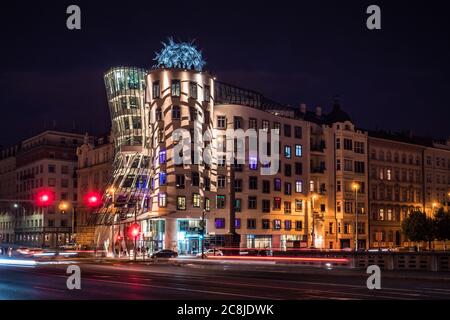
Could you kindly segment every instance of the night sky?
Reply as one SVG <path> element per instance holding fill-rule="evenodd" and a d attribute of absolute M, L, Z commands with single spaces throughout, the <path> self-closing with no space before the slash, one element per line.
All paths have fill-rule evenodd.
<path fill-rule="evenodd" d="M 270 1 L 172 1 L 59 1 L 19 1 L 15 4 L 0 3 L 0 31 L 1 37 L 0 58 L 0 104 L 2 111 L 0 133 L 0 145 L 14 143 L 56 123 L 58 128 L 72 129 L 73 123 L 80 130 L 100 135 L 109 129 L 109 117 L 102 73 L 111 66 L 132 65 L 150 68 L 153 64 L 154 51 L 160 51 L 161 43 L 170 36 L 183 41 L 194 39 L 205 55 L 208 69 L 220 80 L 257 91 L 276 101 L 294 106 L 305 102 L 310 110 L 320 105 L 326 112 L 330 110 L 334 96 L 339 95 L 344 109 L 350 114 L 357 126 L 370 129 L 411 130 L 416 134 L 450 137 L 449 121 L 450 117 L 450 33 L 449 12 L 445 1 L 429 0 L 415 4 L 411 1 Z M 366 7 L 371 4 L 380 5 L 382 13 L 382 30 L 371 31 L 366 28 Z M 82 28 L 79 32 L 66 29 L 66 7 L 74 3 L 81 7 Z"/>

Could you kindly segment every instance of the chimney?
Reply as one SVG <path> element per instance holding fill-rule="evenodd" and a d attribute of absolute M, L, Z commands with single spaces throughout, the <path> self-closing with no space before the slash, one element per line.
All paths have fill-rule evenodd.
<path fill-rule="evenodd" d="M 322 113 L 322 111 L 321 107 L 317 106 L 316 109 L 316 115 L 317 117 L 321 117 Z"/>
<path fill-rule="evenodd" d="M 305 114 L 306 112 L 306 104 L 302 103 L 301 105 L 300 103 L 300 109 L 301 113 Z"/>

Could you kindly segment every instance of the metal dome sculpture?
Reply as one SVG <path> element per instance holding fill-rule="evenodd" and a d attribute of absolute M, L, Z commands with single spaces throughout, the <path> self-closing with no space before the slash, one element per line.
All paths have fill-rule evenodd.
<path fill-rule="evenodd" d="M 167 43 L 162 42 L 163 46 L 164 46 L 160 52 L 155 52 L 156 56 L 153 60 L 157 61 L 157 64 L 153 67 L 158 68 L 176 68 L 189 69 L 193 70 L 202 71 L 202 69 L 206 63 L 202 56 L 202 52 L 194 46 L 193 41 L 189 42 L 174 42 L 173 38 L 169 37 Z"/>

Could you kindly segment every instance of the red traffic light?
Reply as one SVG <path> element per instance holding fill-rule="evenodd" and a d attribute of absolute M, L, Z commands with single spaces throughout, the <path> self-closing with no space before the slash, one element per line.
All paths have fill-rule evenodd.
<path fill-rule="evenodd" d="M 90 207 L 99 207 L 102 203 L 101 196 L 99 193 L 95 192 L 91 192 L 85 195 L 85 204 Z"/>
<path fill-rule="evenodd" d="M 131 224 L 130 230 L 129 232 L 131 237 L 136 238 L 134 237 L 138 237 L 141 232 L 141 228 L 139 224 L 133 224 L 132 226 Z"/>
<path fill-rule="evenodd" d="M 39 191 L 36 197 L 36 199 L 37 205 L 42 207 L 44 206 L 48 206 L 54 201 L 54 197 L 53 193 L 47 190 L 43 190 Z"/>

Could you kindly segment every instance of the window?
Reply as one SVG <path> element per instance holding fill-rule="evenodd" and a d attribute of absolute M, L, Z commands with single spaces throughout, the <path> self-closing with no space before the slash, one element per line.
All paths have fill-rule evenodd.
<path fill-rule="evenodd" d="M 181 85 L 180 80 L 172 80 L 171 83 L 171 93 L 173 97 L 179 97 L 181 94 Z"/>
<path fill-rule="evenodd" d="M 247 229 L 256 229 L 256 219 L 247 219 Z"/>
<path fill-rule="evenodd" d="M 62 165 L 61 168 L 61 173 L 64 174 L 68 174 L 69 172 L 69 167 L 65 165 Z"/>
<path fill-rule="evenodd" d="M 263 188 L 262 192 L 265 193 L 270 193 L 270 181 L 268 180 L 263 180 L 262 185 L 263 183 Z"/>
<path fill-rule="evenodd" d="M 281 179 L 277 178 L 275 178 L 274 181 L 274 191 L 281 191 Z"/>
<path fill-rule="evenodd" d="M 218 176 L 217 182 L 218 188 L 225 188 L 226 186 L 226 177 L 222 175 Z"/>
<path fill-rule="evenodd" d="M 257 158 L 255 157 L 250 157 L 249 160 L 249 169 L 252 170 L 257 170 Z"/>
<path fill-rule="evenodd" d="M 193 199 L 192 197 L 193 207 L 196 208 L 200 208 L 200 203 L 201 199 L 200 198 L 200 194 L 196 193 L 193 193 Z"/>
<path fill-rule="evenodd" d="M 257 120 L 254 118 L 250 118 L 249 121 L 249 129 L 253 129 L 257 130 Z"/>
<path fill-rule="evenodd" d="M 217 116 L 217 127 L 223 129 L 227 128 L 226 127 L 226 117 L 224 116 Z"/>
<path fill-rule="evenodd" d="M 281 198 L 279 197 L 275 197 L 274 200 L 273 206 L 273 210 L 279 211 L 280 209 L 281 211 Z"/>
<path fill-rule="evenodd" d="M 285 230 L 289 231 L 290 230 L 292 229 L 292 221 L 290 220 L 285 220 L 284 222 L 284 226 Z"/>
<path fill-rule="evenodd" d="M 349 172 L 353 171 L 353 162 L 352 160 L 344 159 L 344 171 L 349 171 Z"/>
<path fill-rule="evenodd" d="M 200 183 L 199 173 L 197 172 L 192 172 L 192 186 L 196 186 L 198 187 Z"/>
<path fill-rule="evenodd" d="M 291 137 L 291 126 L 287 124 L 285 124 L 284 127 L 284 136 L 287 137 Z"/>
<path fill-rule="evenodd" d="M 341 142 L 340 138 L 336 138 L 336 148 L 338 151 L 341 147 Z"/>
<path fill-rule="evenodd" d="M 354 164 L 354 169 L 355 173 L 364 173 L 365 171 L 365 163 L 361 161 L 355 161 Z"/>
<path fill-rule="evenodd" d="M 355 141 L 354 146 L 354 152 L 356 153 L 363 154 L 365 153 L 364 142 L 359 142 Z"/>
<path fill-rule="evenodd" d="M 337 171 L 341 171 L 341 160 L 336 160 L 336 169 Z"/>
<path fill-rule="evenodd" d="M 270 229 L 270 220 L 268 219 L 262 219 L 262 229 Z"/>
<path fill-rule="evenodd" d="M 266 131 L 269 131 L 270 125 L 269 121 L 265 120 L 263 120 L 262 123 L 262 129 Z"/>
<path fill-rule="evenodd" d="M 235 179 L 234 184 L 235 193 L 236 192 L 242 192 L 242 179 Z"/>
<path fill-rule="evenodd" d="M 347 150 L 353 150 L 353 143 L 351 139 L 344 139 L 344 149 Z"/>
<path fill-rule="evenodd" d="M 284 154 L 285 158 L 290 159 L 291 157 L 291 147 L 286 145 L 284 149 Z"/>
<path fill-rule="evenodd" d="M 273 220 L 273 228 L 276 230 L 280 230 L 281 228 L 281 221 L 282 220 L 277 219 Z"/>
<path fill-rule="evenodd" d="M 162 120 L 162 113 L 161 108 L 158 107 L 155 112 L 155 117 L 157 122 L 158 121 Z"/>
<path fill-rule="evenodd" d="M 286 177 L 290 177 L 292 173 L 291 172 L 291 165 L 289 164 L 285 164 L 284 167 L 285 175 Z"/>
<path fill-rule="evenodd" d="M 158 196 L 158 206 L 161 207 L 166 207 L 167 205 L 167 194 L 165 193 L 159 193 Z"/>
<path fill-rule="evenodd" d="M 253 196 L 249 196 L 248 199 L 248 209 L 256 209 L 257 207 L 257 197 Z"/>
<path fill-rule="evenodd" d="M 159 155 L 159 163 L 162 164 L 166 163 L 166 151 L 167 150 L 164 149 L 160 150 Z"/>
<path fill-rule="evenodd" d="M 203 101 L 209 102 L 209 101 L 211 98 L 211 87 L 207 85 L 205 85 L 205 88 L 203 92 Z"/>
<path fill-rule="evenodd" d="M 345 201 L 345 213 L 353 213 L 353 202 L 347 201 Z"/>
<path fill-rule="evenodd" d="M 303 200 L 299 199 L 296 199 L 295 202 L 295 211 L 298 212 L 302 212 L 303 210 Z"/>
<path fill-rule="evenodd" d="M 198 112 L 196 108 L 194 107 L 189 107 L 190 121 L 196 121 L 198 116 Z"/>
<path fill-rule="evenodd" d="M 296 183 L 295 188 L 295 192 L 298 193 L 302 193 L 303 190 L 302 189 L 303 182 L 301 180 L 297 180 Z"/>
<path fill-rule="evenodd" d="M 184 189 L 185 187 L 185 175 L 183 174 L 180 174 L 176 175 L 176 188 L 180 189 Z"/>
<path fill-rule="evenodd" d="M 190 81 L 189 86 L 190 97 L 194 99 L 197 99 L 198 93 L 197 87 L 197 83 L 195 82 L 191 82 Z"/>
<path fill-rule="evenodd" d="M 301 231 L 303 229 L 303 225 L 301 220 L 297 220 L 296 222 L 295 220 L 295 227 L 296 231 Z"/>
<path fill-rule="evenodd" d="M 270 211 L 270 200 L 263 199 L 262 202 L 262 212 L 267 213 L 271 212 Z"/>
<path fill-rule="evenodd" d="M 158 81 L 154 81 L 152 84 L 152 93 L 153 99 L 159 98 L 160 96 L 160 82 Z"/>
<path fill-rule="evenodd" d="M 298 157 L 302 157 L 302 145 L 298 144 L 296 144 L 295 147 L 295 156 Z"/>
<path fill-rule="evenodd" d="M 291 212 L 291 202 L 289 201 L 285 201 L 284 204 L 284 213 L 286 214 L 290 214 Z"/>
<path fill-rule="evenodd" d="M 225 227 L 225 218 L 215 218 L 215 228 L 218 229 L 224 229 Z"/>
<path fill-rule="evenodd" d="M 224 209 L 226 205 L 225 202 L 225 196 L 223 195 L 217 195 L 216 200 L 217 209 Z"/>
<path fill-rule="evenodd" d="M 302 137 L 302 127 L 295 126 L 294 129 L 294 134 L 295 138 L 301 139 Z"/>
<path fill-rule="evenodd" d="M 250 177 L 249 178 L 249 188 L 250 190 L 254 190 L 258 189 L 258 181 L 257 177 L 252 176 Z"/>
<path fill-rule="evenodd" d="M 240 117 L 233 117 L 234 130 L 235 129 L 242 129 L 242 118 Z"/>
<path fill-rule="evenodd" d="M 55 165 L 51 164 L 49 164 L 48 167 L 48 172 L 50 173 L 54 173 L 56 172 L 56 168 Z"/>
<path fill-rule="evenodd" d="M 338 180 L 337 183 L 337 192 L 341 192 L 342 190 L 342 184 L 341 180 Z"/>
<path fill-rule="evenodd" d="M 236 212 L 241 212 L 242 206 L 242 200 L 240 199 L 235 199 L 234 205 L 235 211 Z"/>
<path fill-rule="evenodd" d="M 166 183 L 167 177 L 165 172 L 160 172 L 159 175 L 159 184 L 161 185 L 165 185 Z"/>
<path fill-rule="evenodd" d="M 285 182 L 284 185 L 284 194 L 287 195 L 291 195 L 292 191 L 291 190 L 291 183 L 287 182 Z"/>
<path fill-rule="evenodd" d="M 207 212 L 211 211 L 210 210 L 210 200 L 209 198 L 205 198 L 205 203 L 204 207 Z"/>
<path fill-rule="evenodd" d="M 181 111 L 180 106 L 173 106 L 172 109 L 172 120 L 180 120 L 181 118 Z"/>
<path fill-rule="evenodd" d="M 48 181 L 48 186 L 52 187 L 56 186 L 56 179 L 54 178 L 49 178 Z"/>
<path fill-rule="evenodd" d="M 235 227 L 236 229 L 240 229 L 241 227 L 241 220 L 240 218 L 236 218 L 235 221 Z"/>
<path fill-rule="evenodd" d="M 177 199 L 177 210 L 186 210 L 186 197 L 184 196 L 178 196 Z"/>
<path fill-rule="evenodd" d="M 295 174 L 298 175 L 302 175 L 303 173 L 302 167 L 302 163 L 298 162 L 296 162 L 295 165 Z"/>

